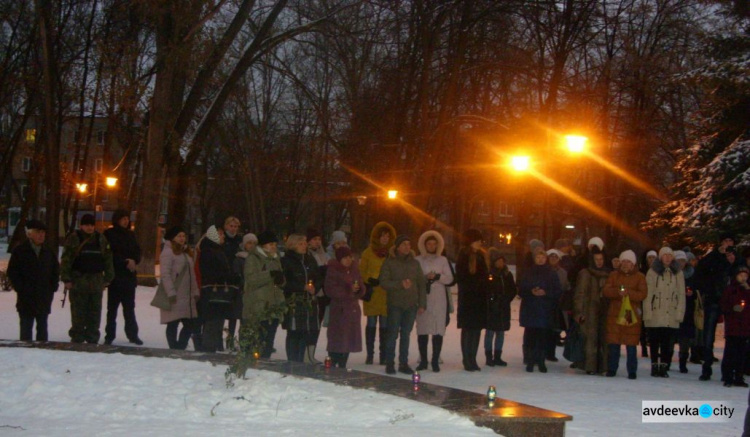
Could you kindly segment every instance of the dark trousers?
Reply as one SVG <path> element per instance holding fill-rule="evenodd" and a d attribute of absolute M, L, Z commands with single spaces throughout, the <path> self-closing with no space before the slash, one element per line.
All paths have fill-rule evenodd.
<path fill-rule="evenodd" d="M 721 367 L 724 381 L 730 383 L 739 382 L 743 380 L 748 350 L 750 347 L 750 337 L 726 336 L 725 341 L 725 349 Z"/>
<path fill-rule="evenodd" d="M 125 324 L 124 329 L 127 338 L 132 341 L 138 338 L 138 327 L 135 314 L 135 288 L 114 282 L 108 288 L 107 317 L 107 321 L 105 329 L 105 341 L 113 341 L 116 337 L 116 322 L 119 305 L 122 305 Z"/>
<path fill-rule="evenodd" d="M 708 305 L 705 305 L 704 310 L 703 349 L 703 366 L 702 373 L 709 376 L 713 373 L 711 367 L 713 363 L 713 350 L 716 328 L 720 314 L 720 309 L 718 304 L 712 304 Z"/>
<path fill-rule="evenodd" d="M 650 355 L 652 364 L 660 363 L 667 364 L 671 361 L 677 330 L 674 328 L 660 327 L 658 328 L 649 328 Z"/>
<path fill-rule="evenodd" d="M 285 344 L 288 361 L 303 362 L 305 355 L 307 346 L 319 336 L 319 331 L 288 330 Z"/>
<path fill-rule="evenodd" d="M 194 331 L 194 327 L 196 319 L 186 319 L 177 320 L 167 323 L 166 330 L 166 337 L 170 349 L 186 350 L 189 340 L 193 335 Z M 180 330 L 178 336 L 178 329 L 180 324 L 182 324 L 182 329 Z M 198 350 L 198 346 L 194 344 L 195 349 Z"/>
<path fill-rule="evenodd" d="M 260 324 L 262 332 L 263 340 L 263 347 L 259 358 L 270 358 L 274 347 L 274 342 L 277 329 L 278 329 L 279 321 L 278 319 L 274 319 L 270 321 L 262 321 Z"/>
<path fill-rule="evenodd" d="M 36 341 L 48 341 L 48 323 L 47 325 L 48 314 L 32 316 L 23 316 L 19 315 L 20 321 L 20 341 L 32 341 L 32 332 L 34 323 L 36 322 Z"/>
<path fill-rule="evenodd" d="M 386 353 L 386 363 L 394 364 L 395 358 L 396 341 L 400 334 L 399 353 L 399 364 L 408 364 L 408 356 L 411 332 L 416 319 L 417 307 L 409 308 L 404 308 L 388 305 Z"/>
<path fill-rule="evenodd" d="M 221 348 L 222 344 L 222 336 L 224 323 L 224 319 L 213 319 L 211 320 L 205 320 L 203 324 L 202 350 L 206 352 L 215 352 Z"/>
<path fill-rule="evenodd" d="M 349 353 L 344 353 L 328 352 L 331 359 L 332 363 L 334 367 L 345 368 L 349 357 Z"/>
<path fill-rule="evenodd" d="M 69 334 L 73 343 L 98 343 L 100 336 L 100 329 L 102 306 L 102 292 L 92 293 L 87 292 L 71 291 L 69 295 L 71 314 L 71 327 Z"/>
<path fill-rule="evenodd" d="M 619 361 L 621 352 L 621 348 L 619 344 L 608 344 L 608 351 L 607 355 L 608 359 L 608 371 L 616 373 L 619 366 Z M 627 356 L 626 367 L 629 375 L 635 375 L 637 370 L 637 350 L 636 346 L 632 346 L 626 345 L 626 352 Z"/>
<path fill-rule="evenodd" d="M 529 328 L 525 328 L 524 337 L 527 341 L 526 345 L 528 349 L 527 365 L 532 365 L 536 364 L 542 366 L 545 364 L 545 360 L 547 349 L 547 342 L 550 337 L 549 330 L 548 328 Z"/>

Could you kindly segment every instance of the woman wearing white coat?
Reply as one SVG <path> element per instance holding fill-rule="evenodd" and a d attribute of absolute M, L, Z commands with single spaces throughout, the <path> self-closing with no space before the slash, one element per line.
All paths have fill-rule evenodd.
<path fill-rule="evenodd" d="M 648 294 L 646 299 L 643 303 L 643 319 L 645 327 L 649 330 L 650 350 L 652 365 L 651 376 L 660 377 L 669 377 L 667 371 L 671 356 L 670 352 L 675 341 L 677 331 L 684 317 L 686 301 L 684 275 L 674 257 L 672 249 L 668 247 L 662 247 L 659 252 L 659 257 L 652 264 L 646 275 Z"/>
<path fill-rule="evenodd" d="M 436 231 L 431 230 L 422 234 L 417 242 L 420 253 L 416 258 L 425 274 L 427 282 L 427 304 L 426 311 L 417 316 L 417 329 L 420 358 L 420 363 L 416 370 L 423 370 L 428 367 L 427 350 L 429 335 L 432 335 L 433 354 L 431 362 L 433 371 L 440 372 L 439 362 L 450 306 L 450 295 L 447 285 L 453 283 L 453 274 L 448 259 L 441 255 L 445 245 L 443 237 Z"/>

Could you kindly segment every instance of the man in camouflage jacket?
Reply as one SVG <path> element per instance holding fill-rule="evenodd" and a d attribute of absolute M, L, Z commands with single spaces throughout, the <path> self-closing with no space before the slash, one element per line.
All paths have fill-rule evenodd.
<path fill-rule="evenodd" d="M 87 342 L 95 344 L 99 342 L 103 291 L 114 278 L 113 258 L 111 248 L 105 237 L 95 229 L 95 218 L 90 214 L 85 214 L 81 219 L 80 230 L 72 233 L 66 240 L 61 260 L 61 279 L 65 285 L 65 289 L 70 291 L 70 302 L 72 326 L 69 332 L 72 342 L 77 343 Z"/>

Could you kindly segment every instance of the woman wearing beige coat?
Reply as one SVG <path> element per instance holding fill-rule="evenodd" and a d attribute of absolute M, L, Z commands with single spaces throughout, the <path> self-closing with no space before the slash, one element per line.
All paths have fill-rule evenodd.
<path fill-rule="evenodd" d="M 187 236 L 184 230 L 177 225 L 167 230 L 165 237 L 165 244 L 160 256 L 161 282 L 170 300 L 171 306 L 169 310 L 160 309 L 160 322 L 167 325 L 166 330 L 167 341 L 170 349 L 186 349 L 189 340 L 196 329 L 197 319 L 196 301 L 199 297 L 200 293 L 195 276 L 193 260 L 187 250 L 186 243 Z M 183 326 L 178 335 L 178 329 L 181 322 Z"/>
<path fill-rule="evenodd" d="M 668 247 L 662 247 L 659 252 L 659 258 L 653 262 L 646 276 L 648 291 L 647 297 L 643 304 L 643 319 L 645 327 L 649 330 L 650 348 L 650 353 L 652 364 L 651 376 L 660 377 L 670 377 L 667 373 L 678 329 L 684 317 L 686 301 L 684 275 L 674 257 L 672 249 Z"/>

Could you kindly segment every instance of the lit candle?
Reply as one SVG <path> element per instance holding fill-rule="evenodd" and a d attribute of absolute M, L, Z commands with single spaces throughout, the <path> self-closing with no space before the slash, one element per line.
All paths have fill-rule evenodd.
<path fill-rule="evenodd" d="M 330 356 L 326 356 L 324 363 L 325 368 L 327 369 L 332 367 L 332 360 Z"/>
<path fill-rule="evenodd" d="M 492 274 L 488 274 L 490 275 L 488 277 L 489 281 L 493 281 L 494 278 Z"/>
<path fill-rule="evenodd" d="M 494 401 L 496 398 L 496 389 L 494 385 L 490 385 L 487 392 L 487 397 L 489 401 L 494 402 Z"/>
<path fill-rule="evenodd" d="M 421 377 L 419 373 L 418 372 L 414 372 L 412 376 L 412 381 L 414 385 L 418 385 L 421 379 Z"/>

